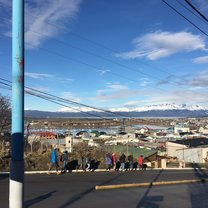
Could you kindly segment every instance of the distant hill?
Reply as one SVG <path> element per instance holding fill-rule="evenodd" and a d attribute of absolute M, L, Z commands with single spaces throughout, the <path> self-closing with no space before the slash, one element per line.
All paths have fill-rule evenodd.
<path fill-rule="evenodd" d="M 95 117 L 93 118 L 99 117 L 122 117 L 120 116 L 127 117 L 204 117 L 208 116 L 208 111 L 206 110 L 153 110 L 137 112 L 136 111 L 124 112 L 120 112 L 118 111 L 114 114 L 97 112 L 93 111 L 85 113 L 77 112 L 49 112 L 45 111 L 29 110 L 25 110 L 25 117 L 36 118 L 84 118 Z M 120 115 L 116 116 L 116 114 Z"/>

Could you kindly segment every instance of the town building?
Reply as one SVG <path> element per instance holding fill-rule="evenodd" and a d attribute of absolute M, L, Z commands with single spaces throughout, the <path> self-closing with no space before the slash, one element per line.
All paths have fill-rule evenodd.
<path fill-rule="evenodd" d="M 191 139 L 182 140 L 172 141 L 168 141 L 166 144 L 167 156 L 174 157 L 175 157 L 180 161 L 190 162 L 193 163 L 193 162 L 198 163 L 205 163 L 208 159 L 208 138 L 195 138 Z"/>

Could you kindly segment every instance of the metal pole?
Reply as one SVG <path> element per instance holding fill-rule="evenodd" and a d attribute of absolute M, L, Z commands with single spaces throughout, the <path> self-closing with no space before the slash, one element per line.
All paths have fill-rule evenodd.
<path fill-rule="evenodd" d="M 24 0 L 13 0 L 13 5 L 12 28 L 12 36 L 13 34 L 12 41 L 12 131 L 11 150 L 12 154 L 11 158 L 10 169 L 9 206 L 11 208 L 24 208 L 24 161 L 23 157 L 24 151 Z"/>

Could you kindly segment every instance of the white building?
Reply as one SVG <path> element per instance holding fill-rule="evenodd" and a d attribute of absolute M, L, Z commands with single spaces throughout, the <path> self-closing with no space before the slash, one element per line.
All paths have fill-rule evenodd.
<path fill-rule="evenodd" d="M 174 132 L 175 134 L 184 133 L 189 133 L 190 132 L 190 128 L 188 127 L 178 125 L 174 127 Z"/>
<path fill-rule="evenodd" d="M 200 127 L 199 129 L 199 133 L 206 134 L 208 134 L 208 126 L 204 126 L 206 127 Z"/>
<path fill-rule="evenodd" d="M 177 157 L 179 161 L 185 160 L 183 161 L 193 163 L 195 163 L 193 162 L 198 163 L 205 163 L 207 161 L 208 157 L 208 146 L 203 147 L 201 146 L 202 147 L 190 148 L 184 149 L 180 150 L 182 149 L 176 151 L 177 153 Z"/>
<path fill-rule="evenodd" d="M 177 157 L 179 161 L 185 160 L 183 161 L 187 162 L 192 162 L 201 163 L 205 163 L 208 158 L 208 139 L 206 138 L 195 138 L 193 139 L 181 140 L 168 142 L 166 143 L 167 155 L 171 157 Z"/>

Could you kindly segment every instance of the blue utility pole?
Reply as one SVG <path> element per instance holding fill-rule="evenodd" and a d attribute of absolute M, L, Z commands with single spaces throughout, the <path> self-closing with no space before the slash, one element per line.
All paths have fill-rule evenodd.
<path fill-rule="evenodd" d="M 24 0 L 13 0 L 12 30 L 12 130 L 11 153 L 12 153 L 10 167 L 10 176 L 9 199 L 9 208 L 24 208 L 24 156 L 23 158 L 24 152 Z"/>

